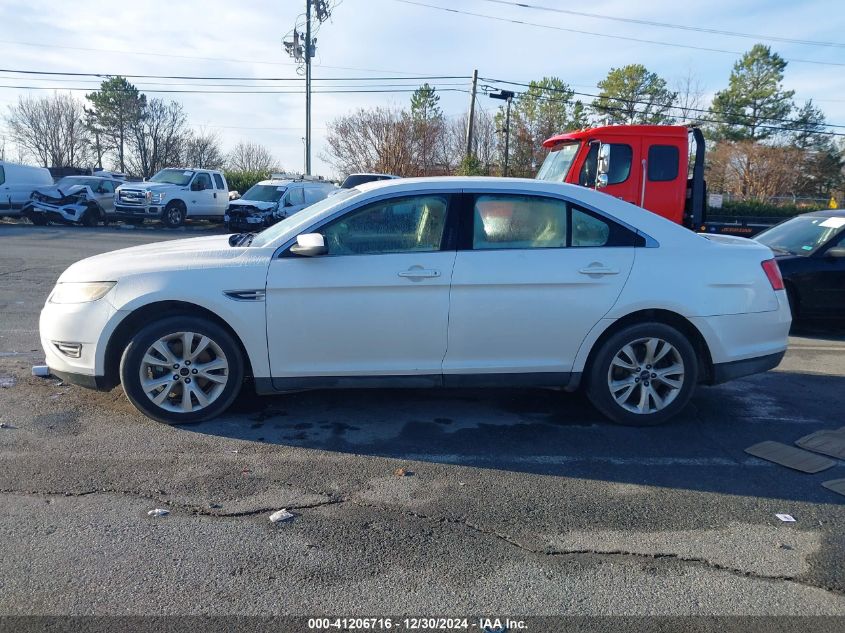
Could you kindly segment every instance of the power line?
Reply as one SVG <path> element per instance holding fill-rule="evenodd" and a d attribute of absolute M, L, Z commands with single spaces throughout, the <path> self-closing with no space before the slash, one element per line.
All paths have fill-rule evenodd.
<path fill-rule="evenodd" d="M 648 44 L 728 54 L 742 56 L 742 52 L 724 49 L 705 47 L 637 38 L 619 35 L 613 35 L 531 22 L 450 8 L 426 3 L 415 0 L 392 0 L 396 2 L 438 10 L 447 12 L 520 25 L 605 38 L 622 40 Z M 845 66 L 845 62 L 828 62 L 816 60 L 809 60 L 792 58 L 788 59 L 783 58 L 787 61 L 820 65 Z"/>
<path fill-rule="evenodd" d="M 52 71 L 13 69 L 0 69 L 0 72 L 30 75 L 39 75 L 106 78 L 120 76 L 125 78 L 142 79 L 207 80 L 256 81 L 305 81 L 304 77 L 250 77 L 179 75 L 147 75 L 135 74 Z M 387 76 L 375 77 L 334 77 L 314 78 L 315 81 L 368 81 L 385 80 L 407 81 L 449 79 L 470 79 L 470 75 L 424 75 L 417 77 L 403 77 Z"/>
<path fill-rule="evenodd" d="M 596 94 L 580 92 L 544 86 L 540 89 L 547 91 L 601 99 L 606 99 L 610 101 L 620 101 L 642 105 L 648 105 L 652 106 L 657 105 L 652 102 L 634 100 Z M 755 118 L 759 120 L 796 124 L 801 123 L 792 119 L 786 119 L 770 117 L 755 117 L 737 112 L 736 116 L 741 116 L 747 118 Z M 491 82 L 531 88 L 531 84 L 506 80 L 502 80 L 484 77 L 483 80 Z M 673 109 L 684 110 L 689 112 L 712 113 L 709 109 L 673 105 L 667 106 Z M 845 128 L 845 125 L 824 123 L 824 127 L 839 128 Z"/>
<path fill-rule="evenodd" d="M 187 90 L 179 89 L 173 90 L 151 89 L 145 89 L 144 92 L 155 93 L 228 94 L 305 94 L 305 90 L 268 90 L 264 91 L 246 90 L 231 91 L 227 90 Z M 326 94 L 352 94 L 375 93 L 411 93 L 416 92 L 417 88 L 399 89 L 354 89 L 346 89 L 314 90 L 315 93 Z M 0 89 L 43 90 L 92 91 L 91 87 L 43 86 L 11 85 L 0 85 Z M 450 88 L 439 88 L 435 87 L 439 92 L 461 92 L 468 93 L 468 89 Z"/>
<path fill-rule="evenodd" d="M 798 39 L 767 35 L 761 35 L 703 27 L 684 25 L 647 20 L 584 12 L 532 4 L 510 0 L 481 0 L 489 3 L 555 13 L 635 24 L 729 36 L 758 40 L 774 41 L 794 44 L 845 48 L 845 43 Z"/>

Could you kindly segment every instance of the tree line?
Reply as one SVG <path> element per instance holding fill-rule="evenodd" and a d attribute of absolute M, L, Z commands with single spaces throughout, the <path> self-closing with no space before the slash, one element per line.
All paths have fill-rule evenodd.
<path fill-rule="evenodd" d="M 766 201 L 776 196 L 823 198 L 842 191 L 844 146 L 827 133 L 825 114 L 811 100 L 801 104 L 794 102 L 794 91 L 784 90 L 783 80 L 787 62 L 768 47 L 758 43 L 735 63 L 725 88 L 717 92 L 710 103 L 705 102 L 703 85 L 690 73 L 671 84 L 639 63 L 611 69 L 597 85 L 597 92 L 589 101 L 556 76 L 530 82 L 513 101 L 509 131 L 509 175 L 534 178 L 547 153 L 541 143 L 554 134 L 599 125 L 632 124 L 690 124 L 702 127 L 707 141 L 707 177 L 710 190 L 727 193 L 741 199 Z M 467 116 L 447 118 L 440 109 L 437 91 L 426 83 L 414 93 L 408 107 L 362 108 L 329 122 L 325 159 L 341 173 L 360 171 L 388 172 L 403 176 L 458 174 L 498 175 L 502 174 L 505 127 L 505 105 L 491 113 L 483 108 L 476 112 L 472 147 L 466 155 Z"/>
<path fill-rule="evenodd" d="M 10 107 L 5 118 L 10 135 L 18 150 L 19 162 L 34 161 L 45 167 L 106 167 L 138 177 L 150 177 L 164 167 L 185 166 L 213 169 L 226 169 L 235 173 L 265 173 L 282 168 L 269 149 L 257 143 L 241 142 L 228 152 L 223 151 L 221 139 L 216 132 L 197 131 L 190 128 L 183 106 L 178 102 L 148 97 L 123 77 L 114 77 L 103 81 L 98 90 L 86 95 L 84 100 L 75 98 L 71 93 L 56 92 L 45 96 L 21 96 L 16 104 Z"/>

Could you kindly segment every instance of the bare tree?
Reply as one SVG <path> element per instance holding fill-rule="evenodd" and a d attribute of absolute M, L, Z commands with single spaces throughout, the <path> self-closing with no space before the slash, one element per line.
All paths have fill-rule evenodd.
<path fill-rule="evenodd" d="M 378 107 L 369 109 L 360 109 L 348 115 L 337 118 L 328 124 L 326 160 L 334 166 L 339 173 L 346 174 L 364 171 L 386 172 L 401 176 L 413 175 L 416 142 L 413 122 L 408 112 L 395 108 Z"/>
<path fill-rule="evenodd" d="M 266 147 L 257 143 L 251 142 L 240 142 L 231 150 L 226 159 L 226 167 L 232 171 L 251 172 L 265 172 L 280 169 L 276 160 L 271 151 Z"/>
<path fill-rule="evenodd" d="M 709 155 L 708 172 L 708 180 L 711 190 L 720 190 L 746 200 L 766 202 L 775 196 L 794 193 L 800 180 L 807 153 L 794 147 L 780 147 L 747 140 L 736 142 L 720 142 Z"/>
<path fill-rule="evenodd" d="M 219 134 L 213 131 L 209 132 L 202 130 L 198 132 L 190 132 L 185 139 L 183 160 L 186 166 L 208 169 L 220 169 L 226 160 L 221 147 L 221 140 Z"/>
<path fill-rule="evenodd" d="M 681 122 L 687 122 L 694 123 L 699 121 L 703 118 L 701 110 L 703 109 L 705 88 L 703 83 L 697 75 L 693 73 L 692 69 L 688 68 L 686 74 L 675 81 L 673 87 L 676 94 L 675 105 L 675 110 L 678 114 L 677 119 Z"/>
<path fill-rule="evenodd" d="M 39 97 L 19 97 L 17 105 L 10 106 L 6 121 L 12 137 L 21 153 L 32 157 L 45 167 L 83 166 L 90 159 L 90 142 L 89 133 L 84 121 L 84 107 L 69 93 L 56 93 L 52 95 Z"/>
<path fill-rule="evenodd" d="M 130 130 L 129 149 L 127 164 L 132 173 L 145 177 L 150 177 L 164 167 L 178 166 L 181 160 L 183 146 L 186 136 L 186 116 L 180 103 L 173 101 L 167 102 L 155 98 L 147 101 L 139 120 L 133 124 Z"/>

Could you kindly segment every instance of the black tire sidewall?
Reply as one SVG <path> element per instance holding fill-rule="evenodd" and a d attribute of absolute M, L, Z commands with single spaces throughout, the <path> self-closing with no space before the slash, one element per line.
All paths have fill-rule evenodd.
<path fill-rule="evenodd" d="M 187 213 L 185 206 L 181 203 L 175 201 L 170 203 L 165 207 L 162 218 L 166 227 L 171 228 L 177 228 L 183 225 L 185 221 Z M 180 221 L 175 223 L 170 220 L 170 213 L 175 209 L 179 210 L 180 214 Z"/>
<path fill-rule="evenodd" d="M 168 424 L 182 424 L 198 422 L 210 419 L 220 414 L 228 408 L 240 392 L 244 376 L 244 362 L 242 350 L 230 333 L 220 326 L 205 318 L 188 315 L 176 315 L 157 321 L 141 329 L 129 342 L 122 355 L 120 363 L 120 378 L 125 393 L 134 406 L 147 416 L 155 420 Z M 157 340 L 163 336 L 177 331 L 189 331 L 208 336 L 222 349 L 229 364 L 229 380 L 223 392 L 212 404 L 201 410 L 189 413 L 174 413 L 158 407 L 150 400 L 141 388 L 139 373 L 142 358 L 148 348 Z"/>
<path fill-rule="evenodd" d="M 687 336 L 672 326 L 662 323 L 643 323 L 628 326 L 610 336 L 599 348 L 592 361 L 587 376 L 587 395 L 595 407 L 604 415 L 617 424 L 629 426 L 651 426 L 665 423 L 684 408 L 694 392 L 698 379 L 698 358 L 694 347 Z M 636 414 L 624 409 L 616 403 L 607 385 L 607 376 L 610 365 L 616 353 L 626 344 L 634 340 L 649 337 L 661 338 L 667 341 L 677 349 L 684 363 L 685 378 L 681 391 L 672 403 L 662 410 L 652 414 Z"/>

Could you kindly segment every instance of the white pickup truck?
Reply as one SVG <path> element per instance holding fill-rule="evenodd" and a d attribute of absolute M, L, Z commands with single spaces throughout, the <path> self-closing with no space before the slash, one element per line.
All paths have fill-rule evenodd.
<path fill-rule="evenodd" d="M 167 168 L 160 171 L 147 181 L 135 183 L 127 183 L 117 188 L 115 200 L 115 216 L 138 224 L 146 219 L 160 219 L 167 227 L 174 228 L 181 226 L 187 219 L 214 219 L 222 222 L 229 203 L 228 186 L 222 171 L 188 168 Z"/>

